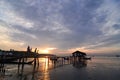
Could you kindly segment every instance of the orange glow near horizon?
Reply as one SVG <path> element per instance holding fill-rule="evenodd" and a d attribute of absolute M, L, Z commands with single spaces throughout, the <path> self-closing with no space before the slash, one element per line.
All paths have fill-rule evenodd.
<path fill-rule="evenodd" d="M 47 48 L 39 50 L 40 53 L 46 53 L 46 54 L 51 52 L 53 50 L 57 48 Z"/>
<path fill-rule="evenodd" d="M 41 53 L 49 53 L 49 50 L 40 50 Z"/>

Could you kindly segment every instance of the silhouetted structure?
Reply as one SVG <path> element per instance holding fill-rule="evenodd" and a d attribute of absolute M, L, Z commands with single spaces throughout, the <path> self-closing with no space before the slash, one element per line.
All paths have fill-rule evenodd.
<path fill-rule="evenodd" d="M 76 51 L 72 53 L 73 61 L 73 66 L 77 68 L 79 68 L 87 66 L 87 63 L 86 58 L 87 54 L 83 52 L 79 51 Z"/>
<path fill-rule="evenodd" d="M 73 60 L 74 62 L 83 60 L 84 58 L 85 60 L 86 54 L 86 53 L 80 51 L 76 51 L 72 53 Z"/>
<path fill-rule="evenodd" d="M 72 53 L 72 56 L 75 57 L 85 57 L 86 55 L 86 53 L 80 51 L 76 51 Z"/>
<path fill-rule="evenodd" d="M 31 51 L 32 47 L 31 49 L 29 45 L 27 48 L 27 52 L 31 52 Z"/>
<path fill-rule="evenodd" d="M 34 52 L 37 53 L 37 49 L 36 47 Z"/>

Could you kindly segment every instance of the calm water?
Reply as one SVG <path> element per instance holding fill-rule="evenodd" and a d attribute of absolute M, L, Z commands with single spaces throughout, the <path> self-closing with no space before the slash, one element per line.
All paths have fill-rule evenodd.
<path fill-rule="evenodd" d="M 49 64 L 48 65 L 48 60 L 47 58 L 43 58 L 39 59 L 40 63 L 40 66 L 34 70 L 33 65 L 25 65 L 24 67 L 23 74 L 18 75 L 17 70 L 17 65 L 5 65 L 6 72 L 4 73 L 0 72 L 0 80 L 120 80 L 120 58 L 114 57 L 93 57 L 95 58 L 91 58 L 93 59 L 80 64 L 79 63 L 73 64 L 69 64 L 66 62 L 65 62 L 66 64 L 62 66 L 61 64 L 60 66 L 60 62 L 59 60 L 58 64 L 54 65 L 49 60 Z"/>

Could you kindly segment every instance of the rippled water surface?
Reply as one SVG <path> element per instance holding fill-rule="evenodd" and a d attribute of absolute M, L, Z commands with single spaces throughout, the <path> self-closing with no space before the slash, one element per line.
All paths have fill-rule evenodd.
<path fill-rule="evenodd" d="M 61 61 L 60 60 L 56 63 L 58 64 L 54 64 L 46 58 L 40 58 L 39 61 L 39 67 L 35 68 L 36 69 L 32 68 L 35 66 L 31 65 L 24 65 L 24 68 L 22 73 L 20 74 L 18 74 L 17 65 L 5 65 L 5 73 L 1 72 L 0 73 L 0 80 L 120 80 L 120 58 L 118 57 L 93 57 L 92 60 L 89 60 L 81 63 L 69 64 L 68 63 L 66 60 L 65 65 L 61 65 Z"/>

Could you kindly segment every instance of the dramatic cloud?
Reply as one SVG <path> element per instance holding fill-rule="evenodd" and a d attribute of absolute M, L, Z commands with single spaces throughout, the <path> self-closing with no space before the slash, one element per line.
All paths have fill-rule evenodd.
<path fill-rule="evenodd" d="M 0 46 L 1 49 L 10 49 L 8 48 L 21 49 L 22 49 L 28 46 L 26 45 L 31 45 L 33 48 L 37 47 L 40 49 L 52 49 L 54 50 L 50 52 L 61 53 L 67 53 L 71 52 L 75 50 L 80 50 L 90 52 L 96 52 L 97 54 L 97 51 L 106 52 L 118 51 L 118 48 L 120 48 L 120 18 L 120 11 L 119 9 L 120 5 L 120 1 L 116 0 L 0 0 L 0 37 L 1 41 Z M 12 45 L 13 46 L 8 46 L 8 45 Z M 108 50 L 110 51 L 105 51 Z"/>

